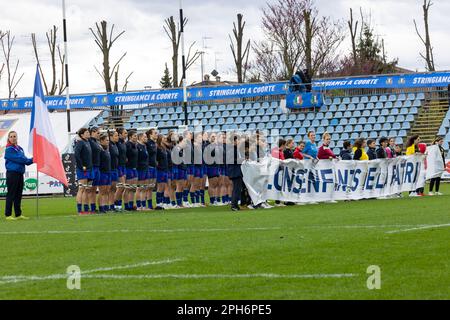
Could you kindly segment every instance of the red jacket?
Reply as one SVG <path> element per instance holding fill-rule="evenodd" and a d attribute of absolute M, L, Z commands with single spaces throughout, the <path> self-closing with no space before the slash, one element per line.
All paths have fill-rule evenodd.
<path fill-rule="evenodd" d="M 293 155 L 295 159 L 300 160 L 304 160 L 304 157 L 301 152 L 299 148 L 295 148 L 297 149 L 295 150 Z"/>
<path fill-rule="evenodd" d="M 323 145 L 319 148 L 318 153 L 318 159 L 324 160 L 332 158 L 335 159 L 336 157 L 336 155 L 332 152 L 330 148 Z"/>
<path fill-rule="evenodd" d="M 271 153 L 272 157 L 277 159 L 284 160 L 285 160 L 284 153 L 284 152 L 277 147 L 276 147 L 272 149 Z"/>

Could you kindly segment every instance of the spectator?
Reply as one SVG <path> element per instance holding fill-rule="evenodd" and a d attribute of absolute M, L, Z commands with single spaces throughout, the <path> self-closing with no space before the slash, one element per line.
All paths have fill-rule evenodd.
<path fill-rule="evenodd" d="M 365 150 L 365 148 L 367 144 L 365 139 L 361 138 L 357 140 L 356 140 L 354 144 L 353 151 L 354 155 L 353 160 L 362 161 L 370 160 Z"/>
<path fill-rule="evenodd" d="M 294 144 L 294 140 L 292 139 L 288 139 L 286 143 L 286 146 L 283 153 L 284 153 L 284 156 L 285 160 L 292 159 L 294 158 L 294 149 L 295 145 Z"/>
<path fill-rule="evenodd" d="M 391 159 L 396 157 L 395 146 L 395 139 L 390 137 L 388 147 L 386 149 L 387 158 Z"/>
<path fill-rule="evenodd" d="M 410 137 L 407 142 L 406 149 L 406 155 L 409 156 L 413 155 L 417 153 L 420 153 L 419 145 L 420 141 L 421 141 L 420 136 L 416 135 L 411 137 Z M 424 196 L 423 192 L 422 191 L 420 187 L 419 189 L 418 189 L 414 191 L 410 191 L 410 197 L 413 197 Z"/>
<path fill-rule="evenodd" d="M 331 142 L 331 135 L 327 132 L 326 131 L 323 135 L 322 140 L 323 138 L 323 145 L 319 148 L 318 153 L 318 159 L 323 160 L 334 159 L 337 157 L 336 156 L 331 150 L 329 147 L 329 146 Z"/>
<path fill-rule="evenodd" d="M 304 81 L 304 76 L 303 72 L 299 70 L 294 74 L 290 80 L 289 85 L 289 89 L 291 93 L 295 93 L 296 92 L 301 93 L 305 91 L 305 86 L 303 85 Z"/>
<path fill-rule="evenodd" d="M 441 177 L 436 177 L 438 178 L 432 178 L 430 182 L 429 195 L 432 196 L 436 195 L 441 196 L 440 189 Z M 443 163 L 443 170 L 445 170 L 445 162 L 446 164 L 445 157 L 445 151 L 443 147 L 444 139 L 441 137 L 437 137 L 433 143 L 433 145 L 438 145 L 440 153 L 442 157 Z M 437 193 L 433 193 L 434 187 L 436 192 Z"/>
<path fill-rule="evenodd" d="M 286 140 L 282 139 L 280 139 L 278 143 L 278 147 L 273 148 L 271 152 L 272 157 L 281 160 L 285 160 L 284 153 L 284 152 L 286 145 Z"/>
<path fill-rule="evenodd" d="M 395 151 L 394 157 L 397 158 L 395 157 L 399 157 L 403 155 L 403 150 L 402 152 L 403 148 L 402 145 L 395 145 L 394 149 Z"/>
<path fill-rule="evenodd" d="M 17 132 L 11 131 L 8 135 L 8 140 L 5 152 L 6 177 L 7 192 L 5 210 L 5 214 L 6 220 L 13 221 L 13 220 L 22 219 L 27 220 L 28 218 L 22 215 L 21 205 L 24 183 L 25 166 L 33 165 L 33 159 L 27 158 L 24 153 L 23 149 L 18 144 Z M 12 216 L 12 208 L 14 204 L 15 218 Z"/>
<path fill-rule="evenodd" d="M 377 158 L 376 145 L 376 141 L 374 140 L 368 140 L 367 145 L 368 145 L 368 149 L 367 154 L 369 158 L 369 160 L 376 160 Z"/>
<path fill-rule="evenodd" d="M 293 155 L 295 159 L 300 160 L 304 160 L 303 151 L 305 147 L 305 142 L 301 141 L 295 151 Z"/>
<path fill-rule="evenodd" d="M 304 151 L 303 152 L 305 159 L 317 159 L 318 151 L 318 149 L 316 143 L 315 144 L 316 135 L 314 131 L 310 131 L 308 134 L 309 141 L 306 142 Z"/>
<path fill-rule="evenodd" d="M 341 150 L 340 155 L 341 160 L 353 160 L 352 145 L 350 141 L 345 141 L 343 145 L 343 149 Z"/>
<path fill-rule="evenodd" d="M 376 155 L 378 159 L 384 159 L 388 158 L 387 151 L 386 151 L 388 148 L 388 139 L 384 137 L 381 137 L 379 141 L 379 147 L 376 152 Z"/>

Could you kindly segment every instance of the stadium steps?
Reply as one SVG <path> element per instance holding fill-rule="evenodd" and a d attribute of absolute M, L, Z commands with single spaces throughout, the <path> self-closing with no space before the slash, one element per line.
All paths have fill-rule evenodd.
<path fill-rule="evenodd" d="M 434 96 L 430 96 L 430 98 L 425 102 L 423 107 L 421 108 L 411 129 L 409 136 L 420 135 L 423 142 L 429 144 L 431 144 L 437 135 L 440 127 L 444 118 L 446 114 L 449 109 L 449 104 L 448 99 L 444 99 L 440 97 Z"/>

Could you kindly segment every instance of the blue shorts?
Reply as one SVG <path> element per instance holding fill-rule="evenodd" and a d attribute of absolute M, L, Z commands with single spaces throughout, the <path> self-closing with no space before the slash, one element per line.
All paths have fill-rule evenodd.
<path fill-rule="evenodd" d="M 158 170 L 157 173 L 157 183 L 167 183 L 168 181 L 168 176 L 169 176 L 167 171 L 162 171 Z"/>
<path fill-rule="evenodd" d="M 119 175 L 118 170 L 112 170 L 111 173 L 111 181 L 114 182 L 118 182 L 119 179 Z"/>
<path fill-rule="evenodd" d="M 152 180 L 155 179 L 156 179 L 156 175 L 157 171 L 156 168 L 150 167 L 149 166 L 148 173 L 148 179 Z"/>
<path fill-rule="evenodd" d="M 190 176 L 194 176 L 194 170 L 195 172 L 194 168 L 196 168 L 192 165 L 189 165 L 187 168 L 187 175 Z"/>
<path fill-rule="evenodd" d="M 202 166 L 195 166 L 194 169 L 194 177 L 197 178 L 203 178 L 204 175 L 203 168 Z"/>
<path fill-rule="evenodd" d="M 84 171 L 84 170 L 76 169 L 77 180 L 85 180 L 92 181 L 93 179 L 93 173 L 92 169 Z"/>
<path fill-rule="evenodd" d="M 148 176 L 148 169 L 146 170 L 138 170 L 138 181 L 144 181 L 149 179 Z"/>
<path fill-rule="evenodd" d="M 100 173 L 100 177 L 98 186 L 110 186 L 111 184 L 111 174 L 109 173 Z"/>
<path fill-rule="evenodd" d="M 125 176 L 126 176 L 126 167 L 124 166 L 119 166 L 118 169 L 118 174 L 119 178 L 121 178 Z"/>
<path fill-rule="evenodd" d="M 219 172 L 219 168 L 216 166 L 210 166 L 208 167 L 207 168 L 207 174 L 208 178 L 215 178 L 220 176 Z"/>
<path fill-rule="evenodd" d="M 95 167 L 92 169 L 93 181 L 93 186 L 100 186 L 100 180 L 101 176 L 99 167 Z"/>
<path fill-rule="evenodd" d="M 129 180 L 134 180 L 138 178 L 138 171 L 136 169 L 132 169 L 128 168 L 126 170 L 126 179 Z"/>
<path fill-rule="evenodd" d="M 187 171 L 186 169 L 178 167 L 173 167 L 172 172 L 172 176 L 173 180 L 187 180 L 187 175 L 188 177 Z"/>
<path fill-rule="evenodd" d="M 227 178 L 228 174 L 228 171 L 226 166 L 221 166 L 223 167 L 219 167 L 219 172 L 220 176 L 226 176 Z"/>

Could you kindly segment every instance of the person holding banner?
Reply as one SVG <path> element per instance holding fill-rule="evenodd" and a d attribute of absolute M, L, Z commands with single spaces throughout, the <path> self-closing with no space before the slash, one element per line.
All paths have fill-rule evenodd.
<path fill-rule="evenodd" d="M 300 141 L 297 148 L 295 150 L 293 155 L 294 159 L 300 160 L 304 160 L 303 149 L 304 151 L 305 146 L 305 142 L 301 141 Z"/>
<path fill-rule="evenodd" d="M 421 141 L 420 136 L 416 135 L 411 137 L 410 137 L 407 142 L 406 149 L 406 156 L 410 156 L 421 152 L 419 147 L 420 141 Z M 410 197 L 417 197 L 422 196 L 424 195 L 421 189 L 419 187 L 419 189 L 411 191 L 410 192 Z"/>
<path fill-rule="evenodd" d="M 354 156 L 353 155 L 353 160 L 362 161 L 367 161 L 370 159 L 369 158 L 365 150 L 365 148 L 367 145 L 366 140 L 363 138 L 359 138 L 361 139 L 356 140 L 354 144 L 353 150 Z"/>
<path fill-rule="evenodd" d="M 7 221 L 12 221 L 21 219 L 24 220 L 28 220 L 28 218 L 22 215 L 21 207 L 22 193 L 23 195 L 24 180 L 25 166 L 33 165 L 33 159 L 26 157 L 22 148 L 18 144 L 17 132 L 11 131 L 8 135 L 8 140 L 5 152 L 6 178 L 7 192 L 5 210 L 5 216 Z M 12 216 L 12 208 L 14 204 L 15 218 Z"/>
<path fill-rule="evenodd" d="M 327 132 L 326 131 L 323 135 L 322 140 L 323 138 L 323 145 L 319 148 L 317 158 L 320 160 L 327 160 L 336 159 L 336 155 L 333 153 L 329 147 L 329 146 L 331 142 L 331 135 Z"/>
<path fill-rule="evenodd" d="M 440 188 L 441 178 L 440 176 L 438 177 L 430 179 L 429 195 L 432 196 L 436 195 L 440 196 L 444 194 L 440 193 Z M 443 163 L 442 171 L 445 171 L 445 162 L 446 164 L 445 157 L 445 151 L 443 147 L 444 140 L 442 137 L 438 137 L 434 140 L 433 145 L 438 145 L 440 155 L 442 158 L 442 165 Z M 433 193 L 433 191 L 434 190 L 437 192 Z"/>
<path fill-rule="evenodd" d="M 376 141 L 371 139 L 367 142 L 368 149 L 367 154 L 369 158 L 369 160 L 375 160 L 377 159 L 376 146 Z"/>
<path fill-rule="evenodd" d="M 343 144 L 343 148 L 341 151 L 339 156 L 341 159 L 342 160 L 346 161 L 353 160 L 352 147 L 352 145 L 350 141 L 345 141 Z"/>
<path fill-rule="evenodd" d="M 397 156 L 395 148 L 396 147 L 395 143 L 395 139 L 391 137 L 390 139 L 389 137 L 388 147 L 386 149 L 387 158 L 389 159 L 396 158 Z"/>
<path fill-rule="evenodd" d="M 318 149 L 318 148 L 315 142 L 316 136 L 315 132 L 313 131 L 309 131 L 308 134 L 309 141 L 306 142 L 304 151 L 303 152 L 305 159 L 317 159 Z"/>
<path fill-rule="evenodd" d="M 376 155 L 378 159 L 384 159 L 388 158 L 387 150 L 389 149 L 391 151 L 388 147 L 388 140 L 386 137 L 382 137 L 379 141 L 379 147 L 376 152 Z"/>

